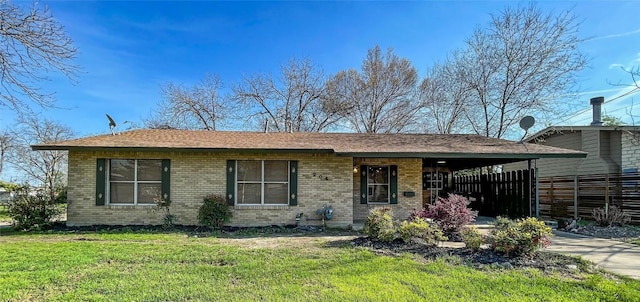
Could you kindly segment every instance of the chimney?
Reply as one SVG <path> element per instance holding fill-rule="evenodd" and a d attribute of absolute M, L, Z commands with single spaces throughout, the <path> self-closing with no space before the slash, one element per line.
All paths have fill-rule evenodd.
<path fill-rule="evenodd" d="M 593 122 L 592 120 L 591 126 L 602 126 L 603 123 L 601 117 L 601 106 L 604 102 L 604 97 L 596 97 L 590 99 L 590 104 L 592 105 L 593 117 Z"/>

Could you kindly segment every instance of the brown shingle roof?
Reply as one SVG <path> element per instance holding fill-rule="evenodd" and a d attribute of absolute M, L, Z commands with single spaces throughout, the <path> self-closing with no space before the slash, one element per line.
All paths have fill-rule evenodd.
<path fill-rule="evenodd" d="M 435 156 L 458 157 L 465 155 L 474 154 L 484 157 L 500 156 L 513 158 L 562 157 L 583 157 L 587 155 L 582 152 L 527 143 L 521 144 L 507 140 L 488 138 L 476 135 L 454 134 L 445 135 L 439 134 L 372 134 L 350 133 L 273 133 L 251 132 L 207 131 L 149 129 L 123 132 L 116 135 L 101 135 L 47 144 L 33 145 L 33 150 L 66 150 L 89 149 L 127 149 L 184 150 L 252 150 L 328 152 L 346 155 L 371 156 L 423 157 L 431 155 Z"/>

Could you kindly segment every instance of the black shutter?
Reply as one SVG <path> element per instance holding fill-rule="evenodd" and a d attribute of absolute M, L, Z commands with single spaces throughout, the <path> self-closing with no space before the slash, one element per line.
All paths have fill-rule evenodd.
<path fill-rule="evenodd" d="M 361 165 L 360 168 L 360 176 L 361 180 L 360 185 L 360 204 L 367 204 L 367 195 L 368 190 L 367 189 L 367 166 L 365 165 Z"/>
<path fill-rule="evenodd" d="M 396 165 L 392 165 L 391 167 L 390 165 L 390 195 L 390 204 L 397 204 L 398 202 L 398 186 L 397 182 L 398 178 L 398 170 Z"/>
<path fill-rule="evenodd" d="M 227 160 L 227 167 L 226 171 L 227 177 L 227 193 L 226 197 L 227 201 L 227 204 L 233 206 L 235 202 L 235 192 L 236 170 L 235 172 L 236 166 L 236 160 Z"/>
<path fill-rule="evenodd" d="M 165 200 L 171 200 L 170 193 L 170 181 L 171 167 L 170 159 L 163 159 L 162 162 L 162 176 L 161 180 L 162 180 L 161 188 L 162 194 L 162 198 Z"/>
<path fill-rule="evenodd" d="M 106 197 L 105 198 L 106 182 L 106 159 L 102 158 L 98 158 L 96 168 L 96 206 L 101 206 L 105 205 L 105 201 Z"/>
<path fill-rule="evenodd" d="M 295 206 L 299 203 L 297 201 L 298 199 L 297 195 L 298 179 L 298 161 L 290 161 L 289 164 L 289 205 L 291 206 Z"/>

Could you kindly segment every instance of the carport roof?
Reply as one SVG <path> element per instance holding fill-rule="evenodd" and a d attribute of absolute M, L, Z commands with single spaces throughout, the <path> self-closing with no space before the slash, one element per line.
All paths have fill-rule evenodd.
<path fill-rule="evenodd" d="M 224 151 L 294 152 L 334 153 L 338 156 L 361 157 L 413 157 L 447 159 L 523 160 L 541 158 L 585 158 L 587 153 L 578 151 L 528 143 L 523 143 L 468 134 L 380 134 L 358 133 L 311 133 L 304 132 L 287 133 L 277 132 L 271 133 L 255 132 L 156 129 L 146 129 L 128 131 L 112 135 L 100 135 L 64 141 L 33 145 L 32 150 L 49 150 L 156 151 L 205 151 L 209 152 Z"/>

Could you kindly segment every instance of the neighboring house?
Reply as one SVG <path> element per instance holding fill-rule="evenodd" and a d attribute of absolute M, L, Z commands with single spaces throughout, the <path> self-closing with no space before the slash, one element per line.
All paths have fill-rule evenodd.
<path fill-rule="evenodd" d="M 197 225 L 197 213 L 203 197 L 209 194 L 225 195 L 234 215 L 228 226 L 294 225 L 296 216 L 303 212 L 302 224 L 320 224 L 315 211 L 325 205 L 333 207 L 333 219 L 326 222 L 330 226 L 345 227 L 364 220 L 371 209 L 380 206 L 392 206 L 396 219 L 405 219 L 411 211 L 422 206 L 425 185 L 423 172 L 433 172 L 437 175 L 428 186 L 444 186 L 436 171 L 448 171 L 541 158 L 584 158 L 584 152 L 490 138 L 473 135 L 324 133 L 279 133 L 161 130 L 129 130 L 116 135 L 103 135 L 32 146 L 32 150 L 69 150 L 67 225 L 109 224 L 114 225 L 145 224 L 161 224 L 162 216 L 151 210 L 154 198 L 162 196 L 172 201 L 171 213 L 176 215 L 178 224 Z"/>
<path fill-rule="evenodd" d="M 7 191 L 5 188 L 1 187 L 0 188 L 0 204 L 8 204 L 11 200 L 12 196 L 11 192 Z"/>
<path fill-rule="evenodd" d="M 539 169 L 539 177 L 584 175 L 618 173 L 636 173 L 640 167 L 640 126 L 602 126 L 600 108 L 603 98 L 594 98 L 591 103 L 593 107 L 593 120 L 590 126 L 550 126 L 526 138 L 524 142 L 588 152 L 586 159 L 577 158 L 567 159 L 542 159 L 537 161 L 536 165 Z M 505 171 L 527 169 L 527 163 L 521 162 L 504 166 Z"/>

